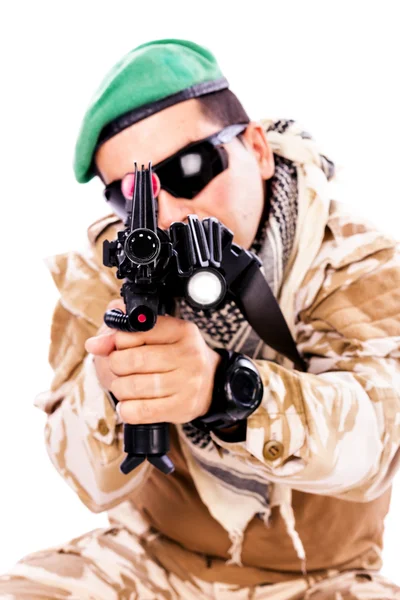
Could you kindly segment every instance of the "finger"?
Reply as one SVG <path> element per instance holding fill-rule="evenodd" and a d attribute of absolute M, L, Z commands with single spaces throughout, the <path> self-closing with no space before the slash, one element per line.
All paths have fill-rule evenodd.
<path fill-rule="evenodd" d="M 85 347 L 86 351 L 95 355 L 104 356 L 108 356 L 115 348 L 115 336 L 116 330 L 109 327 L 103 320 L 103 322 L 98 331 L 96 336 L 86 339 Z M 106 310 L 119 309 L 125 312 L 125 305 L 123 299 L 113 299 L 107 306 Z M 106 336 L 111 336 L 111 339 L 104 339 Z"/>
<path fill-rule="evenodd" d="M 97 375 L 100 382 L 104 389 L 109 390 L 111 389 L 112 382 L 118 377 L 114 374 L 109 367 L 108 357 L 98 356 L 94 356 L 94 362 L 96 370 Z"/>
<path fill-rule="evenodd" d="M 177 392 L 177 376 L 176 371 L 171 371 L 166 373 L 136 374 L 116 378 L 113 382 L 111 391 L 120 401 L 135 400 L 139 398 L 144 399 L 157 399 L 167 397 Z"/>
<path fill-rule="evenodd" d="M 107 310 L 118 309 L 125 313 L 125 305 L 123 300 L 121 299 L 115 299 L 111 301 L 107 305 L 105 313 Z M 115 333 L 115 329 L 111 328 L 103 321 L 97 333 L 97 335 L 99 335 L 105 333 Z"/>
<path fill-rule="evenodd" d="M 161 399 L 145 400 L 136 400 L 119 402 L 117 406 L 117 410 L 123 422 L 130 424 L 149 424 L 165 422 L 170 423 L 185 423 L 190 421 L 193 417 L 189 412 L 185 412 L 184 407 L 180 407 L 176 395 Z"/>
<path fill-rule="evenodd" d="M 178 368 L 182 362 L 182 354 L 177 344 L 167 345 L 149 346 L 145 345 L 138 347 L 121 350 L 115 350 L 109 355 L 110 367 L 115 374 L 119 376 L 125 376 L 133 374 L 160 373 L 171 371 Z"/>
<path fill-rule="evenodd" d="M 144 345 L 172 344 L 177 342 L 186 335 L 192 335 L 197 328 L 195 324 L 189 321 L 185 321 L 181 319 L 167 315 L 157 316 L 157 321 L 155 325 L 151 330 L 143 332 L 126 332 L 118 331 L 116 335 L 116 349 L 121 350 L 131 347 L 136 347 Z"/>
<path fill-rule="evenodd" d="M 85 343 L 85 348 L 87 352 L 95 355 L 104 356 L 108 356 L 111 352 L 115 350 L 115 337 L 116 333 L 115 330 L 110 330 L 110 332 L 100 334 L 94 337 L 88 338 Z"/>

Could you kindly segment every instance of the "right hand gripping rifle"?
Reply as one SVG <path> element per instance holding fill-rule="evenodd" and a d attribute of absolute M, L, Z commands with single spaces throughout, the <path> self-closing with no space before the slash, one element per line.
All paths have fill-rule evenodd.
<path fill-rule="evenodd" d="M 188 223 L 174 222 L 167 232 L 157 227 L 156 216 L 156 205 L 153 192 L 151 163 L 139 172 L 135 162 L 135 175 L 132 199 L 127 201 L 127 216 L 124 229 L 118 232 L 116 240 L 103 242 L 103 262 L 106 267 L 117 267 L 116 278 L 125 280 L 120 290 L 126 306 L 126 314 L 117 309 L 108 310 L 103 317 L 109 327 L 129 332 L 148 331 L 156 325 L 157 315 L 173 314 L 174 299 L 184 297 L 194 309 L 203 310 L 206 316 L 219 309 L 233 299 L 249 323 L 265 338 L 265 315 L 260 315 L 260 300 L 276 303 L 271 291 L 260 271 L 261 262 L 256 255 L 233 243 L 233 233 L 212 216 L 200 221 L 196 215 L 188 215 Z M 127 474 L 146 459 L 166 474 L 174 471 L 174 466 L 167 454 L 169 447 L 169 423 L 164 423 L 150 424 L 124 424 L 124 450 L 128 453 L 120 468 L 123 473 Z M 296 348 L 290 348 L 281 335 L 268 334 L 268 344 L 287 355 L 292 354 L 296 363 L 299 358 Z"/>

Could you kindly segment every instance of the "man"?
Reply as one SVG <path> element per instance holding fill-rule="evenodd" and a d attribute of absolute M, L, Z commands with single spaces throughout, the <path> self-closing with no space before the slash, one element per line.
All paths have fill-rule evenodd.
<path fill-rule="evenodd" d="M 86 112 L 76 146 L 75 175 L 82 184 L 98 174 L 115 209 L 131 192 L 133 164 L 153 164 L 158 180 L 158 227 L 167 230 L 174 221 L 187 222 L 189 214 L 216 218 L 234 233 L 234 243 L 259 255 L 263 263 L 262 272 L 275 295 L 308 369 L 305 373 L 262 341 L 232 302 L 209 317 L 194 310 L 184 299 L 176 299 L 174 315 L 159 316 L 155 327 L 147 332 L 128 333 L 109 329 L 102 321 L 107 308 L 124 308 L 115 271 L 102 265 L 102 241 L 114 239 L 123 225 L 115 212 L 89 227 L 90 253 L 72 252 L 57 256 L 49 265 L 61 295 L 53 316 L 50 362 L 56 372 L 49 392 L 39 396 L 36 403 L 47 412 L 46 445 L 55 467 L 93 512 L 109 510 L 110 528 L 93 531 L 67 544 L 25 557 L 0 582 L 0 598 L 280 598 L 285 599 L 400 598 L 400 589 L 380 575 L 383 521 L 389 509 L 391 484 L 399 463 L 400 354 L 399 255 L 397 243 L 361 220 L 348 215 L 341 205 L 331 199 L 329 182 L 334 178 L 334 164 L 318 150 L 311 137 L 291 121 L 251 121 L 229 87 L 210 51 L 185 40 L 161 40 L 140 46 L 121 59 L 103 81 Z M 228 377 L 227 355 L 221 348 L 237 352 L 255 367 L 264 389 L 260 404 L 238 424 L 227 419 L 223 427 L 205 426 L 204 416 L 212 414 L 216 382 Z M 146 461 L 127 475 L 121 474 L 123 423 L 141 423 L 171 422 L 171 456 L 176 471 L 166 476 Z M 271 310 L 260 301 L 260 312 Z"/>

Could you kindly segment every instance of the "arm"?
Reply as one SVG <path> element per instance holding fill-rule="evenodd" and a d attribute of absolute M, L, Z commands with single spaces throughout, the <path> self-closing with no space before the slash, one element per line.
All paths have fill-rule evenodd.
<path fill-rule="evenodd" d="M 389 486 L 400 463 L 400 360 L 400 303 L 398 289 L 400 282 L 400 258 L 393 247 L 342 268 L 329 270 L 322 285 L 311 306 L 300 311 L 297 334 L 299 349 L 309 361 L 309 373 L 301 373 L 264 360 L 255 360 L 262 376 L 265 389 L 263 403 L 248 419 L 246 442 L 226 443 L 213 434 L 214 441 L 234 454 L 240 460 L 248 461 L 269 480 L 286 484 L 300 491 L 333 496 L 348 500 L 367 502 L 381 495 Z M 266 444 L 271 440 L 277 441 L 281 454 L 274 460 L 269 459 Z"/>
<path fill-rule="evenodd" d="M 54 311 L 52 322 L 49 361 L 54 373 L 50 391 L 37 395 L 35 404 L 48 414 L 45 430 L 46 447 L 52 461 L 59 473 L 75 491 L 87 507 L 96 513 L 105 510 L 123 501 L 134 487 L 140 484 L 146 473 L 146 467 L 142 466 L 127 476 L 120 473 L 119 466 L 125 455 L 123 451 L 122 426 L 118 421 L 110 395 L 100 385 L 95 368 L 92 355 L 86 353 L 84 345 L 87 338 L 96 334 L 100 326 L 107 304 L 118 295 L 117 282 L 103 274 L 91 255 L 87 258 L 79 254 L 70 253 L 56 257 L 48 263 L 61 297 Z"/>

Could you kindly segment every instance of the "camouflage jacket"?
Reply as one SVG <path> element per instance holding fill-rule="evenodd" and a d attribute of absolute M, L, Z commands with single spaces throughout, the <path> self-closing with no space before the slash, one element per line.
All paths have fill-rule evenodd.
<path fill-rule="evenodd" d="M 400 463 L 400 265 L 399 246 L 393 239 L 382 234 L 363 219 L 349 215 L 341 204 L 332 201 L 323 242 L 313 263 L 295 294 L 296 342 L 308 365 L 308 373 L 301 373 L 269 361 L 257 360 L 266 392 L 272 398 L 267 407 L 261 407 L 250 417 L 246 443 L 217 442 L 234 456 L 263 468 L 259 471 L 271 481 L 286 483 L 293 489 L 310 494 L 322 494 L 344 500 L 367 503 L 382 495 L 389 488 Z M 107 303 L 119 296 L 120 283 L 112 270 L 102 265 L 102 241 L 114 238 L 120 225 L 114 215 L 97 220 L 88 230 L 90 248 L 84 252 L 68 252 L 48 259 L 48 265 L 60 295 L 53 317 L 49 360 L 54 372 L 51 389 L 37 396 L 35 404 L 47 413 L 46 443 L 49 454 L 57 470 L 91 510 L 97 512 L 110 509 L 127 499 L 144 480 L 147 469 L 141 467 L 127 476 L 120 474 L 119 467 L 123 457 L 122 429 L 107 391 L 101 388 L 96 376 L 92 357 L 85 352 L 84 341 L 99 330 Z M 279 442 L 282 452 L 272 461 L 266 445 L 271 439 Z"/>

